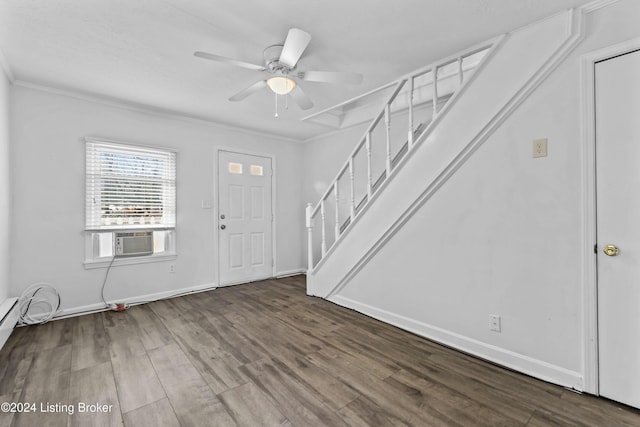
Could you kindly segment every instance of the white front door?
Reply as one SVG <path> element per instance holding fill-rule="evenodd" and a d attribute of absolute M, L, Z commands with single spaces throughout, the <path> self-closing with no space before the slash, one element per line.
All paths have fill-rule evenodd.
<path fill-rule="evenodd" d="M 218 169 L 218 220 L 219 252 L 219 284 L 224 285 L 247 282 L 272 277 L 273 273 L 272 226 L 272 167 L 270 158 L 225 151 L 220 151 Z"/>
<path fill-rule="evenodd" d="M 640 50 L 596 63 L 595 70 L 596 161 L 597 197 L 598 337 L 599 357 L 599 389 L 602 396 L 640 408 Z"/>

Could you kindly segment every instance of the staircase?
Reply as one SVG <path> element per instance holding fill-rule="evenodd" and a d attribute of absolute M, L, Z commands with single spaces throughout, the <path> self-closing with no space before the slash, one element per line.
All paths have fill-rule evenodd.
<path fill-rule="evenodd" d="M 317 203 L 306 205 L 306 219 L 308 251 L 307 294 L 329 298 L 346 285 L 380 248 L 487 138 L 580 41 L 582 11 L 567 11 L 520 30 L 477 45 L 422 68 L 381 88 L 388 95 L 330 185 Z"/>
<path fill-rule="evenodd" d="M 500 211 L 489 209 L 493 216 L 482 213 L 486 223 L 468 220 L 478 215 L 473 203 L 491 207 L 493 182 L 481 181 L 482 175 L 500 179 L 494 165 L 510 162 L 489 164 L 478 150 L 486 141 L 493 142 L 499 132 L 501 143 L 512 136 L 515 144 L 520 144 L 520 129 L 503 129 L 503 125 L 517 110 L 568 56 L 583 38 L 584 17 L 589 7 L 564 12 L 459 53 L 408 75 L 388 86 L 386 98 L 332 182 L 317 203 L 308 205 L 306 211 L 308 248 L 307 294 L 323 298 L 423 336 L 538 378 L 580 389 L 582 380 L 579 372 L 564 367 L 561 355 L 540 356 L 530 342 L 530 333 L 544 334 L 544 324 L 538 328 L 505 330 L 500 334 L 487 332 L 484 320 L 517 284 L 518 275 L 512 275 L 500 250 L 489 245 L 510 239 L 496 239 L 491 230 L 505 231 L 500 225 Z M 510 301 L 509 308 L 529 309 L 526 301 Z M 555 101 L 547 93 L 544 99 L 534 96 L 536 105 Z M 478 60 L 474 68 L 466 67 L 473 59 Z M 470 162 L 482 157 L 485 163 Z M 460 228 L 473 223 L 474 228 Z"/>
<path fill-rule="evenodd" d="M 329 187 L 316 205 L 308 204 L 306 213 L 308 234 L 308 270 L 313 271 L 321 265 L 323 260 L 373 200 L 418 145 L 435 127 L 439 116 L 445 114 L 487 56 L 496 45 L 499 38 L 462 51 L 454 56 L 433 63 L 377 90 L 381 92 L 390 87 L 391 92 Z M 373 92 L 346 102 L 355 103 Z"/>

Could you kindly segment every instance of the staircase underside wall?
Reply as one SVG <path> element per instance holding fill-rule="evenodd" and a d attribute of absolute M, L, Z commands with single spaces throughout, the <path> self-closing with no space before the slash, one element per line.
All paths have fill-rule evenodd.
<path fill-rule="evenodd" d="M 587 15 L 585 40 L 471 153 L 448 178 L 429 190 L 453 160 L 566 39 L 569 29 L 567 15 L 559 15 L 511 34 L 426 141 L 422 142 L 408 161 L 317 270 L 308 273 L 308 294 L 320 296 L 422 335 L 551 382 L 583 390 L 582 231 L 582 149 L 580 113 L 579 55 L 629 38 L 638 6 L 626 0 Z M 532 140 L 548 137 L 549 157 L 532 159 Z M 489 331 L 489 315 L 500 315 L 502 332 Z M 421 195 L 424 200 L 409 216 L 402 216 Z M 604 24 L 620 20 L 616 29 Z"/>
<path fill-rule="evenodd" d="M 568 21 L 566 16 L 558 15 L 539 24 L 542 28 L 537 32 L 531 27 L 509 36 L 481 72 L 477 72 L 474 80 L 438 124 L 437 129 L 416 147 L 402 167 L 392 177 L 385 188 L 369 206 L 367 210 L 349 230 L 332 252 L 309 276 L 308 291 L 311 295 L 327 296 L 334 287 L 346 277 L 356 263 L 389 229 L 402 215 L 436 180 L 453 160 L 480 134 L 486 125 L 526 83 L 561 44 L 567 32 Z M 536 54 L 522 55 L 524 48 L 533 50 Z"/>

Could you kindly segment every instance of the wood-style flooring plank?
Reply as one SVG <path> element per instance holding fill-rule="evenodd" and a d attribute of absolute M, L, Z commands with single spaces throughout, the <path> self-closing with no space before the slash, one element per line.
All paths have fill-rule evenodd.
<path fill-rule="evenodd" d="M 123 414 L 124 424 L 127 427 L 180 427 L 180 424 L 167 397 L 132 411 Z"/>
<path fill-rule="evenodd" d="M 452 389 L 441 386 L 417 386 L 412 377 L 403 371 L 384 380 L 387 384 L 410 404 L 421 411 L 436 414 L 447 419 L 449 424 L 472 425 L 479 427 L 500 426 L 505 427 L 515 425 L 517 421 L 489 407 L 484 406 Z"/>
<path fill-rule="evenodd" d="M 201 326 L 207 331 L 226 353 L 241 363 L 248 363 L 262 358 L 267 351 L 255 339 L 242 333 L 230 322 L 225 318 L 218 315 L 212 315 L 209 313 L 205 313 L 205 317 L 200 322 Z"/>
<path fill-rule="evenodd" d="M 68 427 L 81 427 L 90 425 L 96 427 L 113 427 L 122 425 L 122 416 L 110 361 L 105 363 L 72 372 L 70 380 L 69 402 L 75 407 L 74 413 L 69 416 Z"/>
<path fill-rule="evenodd" d="M 351 340 L 339 334 L 334 335 L 330 345 L 325 346 L 322 350 L 324 353 L 333 357 L 340 357 L 344 359 L 349 363 L 359 366 L 371 373 L 382 380 L 401 370 L 401 368 L 394 359 L 385 358 L 381 355 L 386 347 L 379 349 L 379 347 L 367 345 L 358 345 L 355 340 Z"/>
<path fill-rule="evenodd" d="M 99 314 L 92 314 L 78 317 L 73 326 L 72 361 L 72 371 L 82 370 L 88 367 L 99 365 L 110 360 L 109 353 L 109 345 L 106 336 L 103 323 L 103 317 Z"/>
<path fill-rule="evenodd" d="M 451 367 L 428 363 L 430 359 L 418 360 L 411 364 L 407 363 L 397 375 L 412 386 L 421 390 L 436 389 L 442 397 L 461 398 L 466 398 L 480 405 L 486 405 L 506 417 L 514 420 L 522 425 L 527 421 L 533 407 L 527 402 L 512 399 L 509 393 L 486 384 L 472 376 L 460 375 L 453 367 L 456 357 L 451 357 Z"/>
<path fill-rule="evenodd" d="M 368 371 L 353 364 L 339 356 L 331 358 L 321 351 L 308 356 L 309 362 L 328 371 L 333 371 L 335 375 L 362 395 L 375 402 L 383 414 L 387 412 L 394 414 L 404 422 L 409 424 L 441 426 L 454 425 L 463 425 L 451 420 L 444 414 L 424 411 L 412 404 L 403 396 L 393 389 L 385 382 Z"/>
<path fill-rule="evenodd" d="M 14 413 L 10 411 L 0 411 L 0 427 L 10 427 L 12 423 L 14 417 Z M 0 403 L 9 402 L 19 402 L 20 392 L 13 393 L 0 395 Z"/>
<path fill-rule="evenodd" d="M 124 360 L 114 360 L 112 363 L 117 391 L 121 404 L 122 412 L 128 412 L 167 397 L 147 354 L 142 355 Z"/>
<path fill-rule="evenodd" d="M 34 338 L 35 332 L 33 328 L 19 328 L 14 330 L 10 338 L 5 344 L 0 354 L 0 394 L 4 395 L 8 395 L 22 390 L 22 386 L 30 368 L 37 345 Z"/>
<path fill-rule="evenodd" d="M 336 411 L 342 408 L 360 396 L 360 394 L 332 374 L 308 362 L 306 358 L 301 356 L 291 360 L 286 360 L 286 363 L 275 359 L 274 363 L 283 371 L 296 378 L 309 390 L 314 394 L 327 406 Z"/>
<path fill-rule="evenodd" d="M 221 393 L 219 397 L 236 424 L 239 426 L 251 427 L 256 426 L 291 426 L 290 422 L 267 397 L 265 394 L 252 383 L 247 383 Z"/>
<path fill-rule="evenodd" d="M 349 426 L 354 427 L 387 426 L 407 427 L 413 425 L 388 412 L 380 410 L 379 405 L 367 398 L 362 396 L 351 402 L 337 412 Z"/>
<path fill-rule="evenodd" d="M 215 393 L 219 393 L 247 382 L 246 377 L 238 370 L 242 363 L 235 359 L 232 354 L 225 350 L 222 345 L 208 330 L 199 323 L 188 321 L 182 318 L 167 319 L 168 328 L 174 336 L 176 341 L 186 356 Z"/>
<path fill-rule="evenodd" d="M 149 304 L 132 306 L 126 313 L 130 316 L 131 320 L 135 326 L 136 331 L 145 349 L 149 350 L 169 344 L 173 343 L 173 338 L 171 334 L 160 320 L 158 316 L 154 313 Z"/>
<path fill-rule="evenodd" d="M 73 335 L 73 325 L 76 321 L 72 319 L 61 319 L 53 322 L 49 322 L 41 325 L 33 326 L 31 327 L 35 328 L 36 334 L 37 351 L 47 350 L 70 344 L 71 344 Z"/>
<path fill-rule="evenodd" d="M 231 426 L 236 425 L 225 408 L 177 344 L 172 344 L 149 351 L 149 355 L 165 391 L 181 425 L 186 426 L 200 426 L 204 425 Z"/>
<path fill-rule="evenodd" d="M 343 420 L 314 394 L 304 386 L 302 382 L 282 369 L 282 365 L 268 359 L 261 362 L 259 369 L 248 373 L 252 380 L 272 401 L 276 402 L 279 409 L 293 425 L 300 426 L 346 426 Z"/>
<path fill-rule="evenodd" d="M 69 393 L 71 358 L 71 344 L 40 351 L 35 354 L 29 373 L 25 380 L 24 386 L 18 402 L 26 402 L 36 404 L 36 412 L 24 412 L 14 414 L 12 425 L 18 427 L 30 427 L 37 426 L 48 427 L 67 426 L 70 409 Z M 52 342 L 47 339 L 47 343 Z"/>

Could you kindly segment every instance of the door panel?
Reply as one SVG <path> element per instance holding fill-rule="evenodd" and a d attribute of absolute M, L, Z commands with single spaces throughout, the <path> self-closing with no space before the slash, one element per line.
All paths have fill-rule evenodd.
<path fill-rule="evenodd" d="M 258 266 L 262 266 L 264 263 L 264 250 L 265 252 L 264 243 L 264 233 L 251 233 L 251 263 L 254 267 Z"/>
<path fill-rule="evenodd" d="M 595 67 L 596 167 L 597 171 L 598 311 L 599 386 L 601 395 L 640 408 L 640 125 L 640 53 L 638 51 L 597 63 Z"/>
<path fill-rule="evenodd" d="M 264 207 L 264 189 L 260 187 L 251 187 L 251 219 L 261 220 L 265 218 Z"/>
<path fill-rule="evenodd" d="M 272 208 L 271 204 L 272 184 L 271 158 L 224 151 L 220 151 L 219 156 L 218 204 L 219 246 L 219 284 L 225 285 L 252 281 L 272 277 L 273 273 L 272 260 Z"/>
<path fill-rule="evenodd" d="M 229 185 L 228 189 L 229 193 L 228 206 L 228 212 L 229 219 L 234 219 L 239 220 L 243 219 L 244 215 L 244 187 L 237 185 Z"/>
<path fill-rule="evenodd" d="M 242 234 L 229 234 L 229 245 L 228 249 L 229 257 L 229 269 L 242 269 L 244 266 L 243 253 L 244 255 L 244 239 Z"/>

